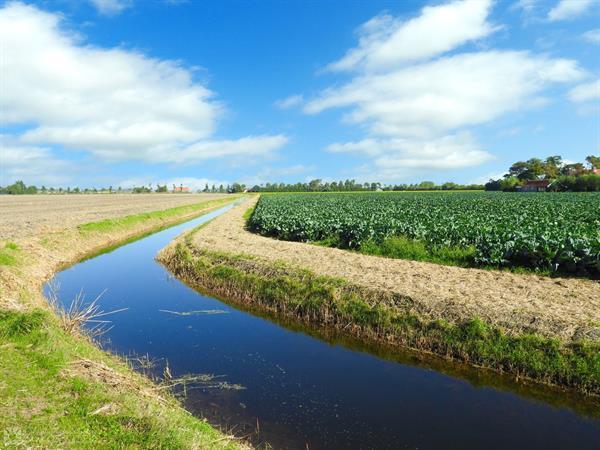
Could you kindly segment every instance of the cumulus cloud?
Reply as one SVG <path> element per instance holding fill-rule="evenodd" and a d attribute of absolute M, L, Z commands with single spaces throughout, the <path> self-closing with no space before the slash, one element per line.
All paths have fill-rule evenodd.
<path fill-rule="evenodd" d="M 90 0 L 93 5 L 98 11 L 101 14 L 109 16 L 120 14 L 124 10 L 132 6 L 132 0 Z"/>
<path fill-rule="evenodd" d="M 561 0 L 548 12 L 548 18 L 550 21 L 569 20 L 580 16 L 593 5 L 600 6 L 600 0 Z"/>
<path fill-rule="evenodd" d="M 596 28 L 588 31 L 583 34 L 583 39 L 590 43 L 595 44 L 600 44 L 600 28 Z"/>
<path fill-rule="evenodd" d="M 470 133 L 464 132 L 458 134 L 448 135 L 433 139 L 406 139 L 402 138 L 382 139 L 367 139 L 357 142 L 335 143 L 326 148 L 331 152 L 353 152 L 364 153 L 374 157 L 374 165 L 380 170 L 387 170 L 392 171 L 403 168 L 414 169 L 451 169 L 479 165 L 494 158 L 489 153 L 480 149 L 478 144 Z"/>
<path fill-rule="evenodd" d="M 534 56 L 527 52 L 497 51 L 460 54 L 379 74 L 360 75 L 344 86 L 327 90 L 306 105 L 305 112 L 317 113 L 329 108 L 353 107 L 344 118 L 350 123 L 366 124 L 371 132 L 375 134 L 410 136 L 436 135 L 460 127 L 488 122 L 507 112 L 516 110 L 533 104 L 538 94 L 550 83 L 577 80 L 582 74 L 575 61 Z"/>
<path fill-rule="evenodd" d="M 485 37 L 494 31 L 495 27 L 486 20 L 492 5 L 492 0 L 462 0 L 438 6 L 428 6 L 423 8 L 419 16 L 407 21 L 401 20 L 386 14 L 377 16 L 367 22 L 358 31 L 360 44 L 356 48 L 349 50 L 343 58 L 328 65 L 328 69 L 334 71 L 360 70 L 371 71 L 384 70 L 404 63 L 426 59 L 445 52 L 471 41 Z"/>
<path fill-rule="evenodd" d="M 574 102 L 586 102 L 600 99 L 600 79 L 587 83 L 581 84 L 577 86 L 570 90 L 569 95 L 570 100 Z"/>
<path fill-rule="evenodd" d="M 68 148 L 88 151 L 109 161 L 132 160 L 193 163 L 210 158 L 247 155 L 251 156 L 264 155 L 281 147 L 287 141 L 283 135 L 250 136 L 237 140 L 212 140 L 223 106 L 209 89 L 194 80 L 193 73 L 179 62 L 152 58 L 138 52 L 119 48 L 105 49 L 86 44 L 75 34 L 64 30 L 61 16 L 19 3 L 10 3 L 0 10 L 0 40 L 2 47 L 0 66 L 3 87 L 0 91 L 0 124 L 7 126 L 15 125 L 29 127 L 19 138 L 29 145 L 58 145 Z"/>
<path fill-rule="evenodd" d="M 280 100 L 275 101 L 275 106 L 280 109 L 288 109 L 299 106 L 303 103 L 304 99 L 302 95 L 292 95 L 288 97 Z"/>
<path fill-rule="evenodd" d="M 386 16 L 376 16 L 359 29 L 359 46 L 349 51 L 344 57 L 328 66 L 330 70 L 346 70 L 354 74 L 350 81 L 325 89 L 304 104 L 303 111 L 313 115 L 332 108 L 344 108 L 344 122 L 363 127 L 367 135 L 362 141 L 332 143 L 326 150 L 333 152 L 357 152 L 371 159 L 370 167 L 385 179 L 423 169 L 453 169 L 481 164 L 491 159 L 492 155 L 480 147 L 475 136 L 466 128 L 490 122 L 508 113 L 534 107 L 544 103 L 546 90 L 556 84 L 573 82 L 582 78 L 584 73 L 575 60 L 533 54 L 529 51 L 456 49 L 463 44 L 487 36 L 497 28 L 487 20 L 493 3 L 486 1 L 455 1 L 448 3 L 424 8 L 418 17 L 405 21 Z"/>
<path fill-rule="evenodd" d="M 13 140 L 8 136 L 0 135 L 0 185 L 7 185 L 19 180 L 24 180 L 28 184 L 32 184 L 53 186 L 63 184 L 71 179 L 69 174 L 74 172 L 75 167 L 71 162 L 58 159 L 54 157 L 49 148 L 34 146 L 23 146 Z"/>

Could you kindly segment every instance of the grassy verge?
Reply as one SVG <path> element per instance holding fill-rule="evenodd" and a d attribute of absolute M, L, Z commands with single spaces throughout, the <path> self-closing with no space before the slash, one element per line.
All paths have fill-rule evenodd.
<path fill-rule="evenodd" d="M 364 254 L 388 257 L 392 258 L 431 262 L 441 264 L 465 267 L 476 267 L 474 260 L 476 251 L 475 247 L 471 246 L 467 247 L 432 247 L 421 241 L 410 239 L 404 236 L 394 236 L 385 239 L 380 243 L 370 240 L 363 243 L 357 251 Z M 347 249 L 340 243 L 339 238 L 333 236 L 329 238 L 312 243 L 321 246 Z"/>
<path fill-rule="evenodd" d="M 75 262 L 83 256 L 109 245 L 119 244 L 193 217 L 233 201 L 235 196 L 217 200 L 82 225 L 79 229 L 53 233 L 37 240 L 29 241 L 26 247 L 8 241 L 0 250 L 0 300 L 10 305 L 13 294 L 18 293 L 17 309 L 0 309 L 0 448 L 158 448 L 239 449 L 247 446 L 215 429 L 208 423 L 191 415 L 182 408 L 177 400 L 146 377 L 134 371 L 125 360 L 102 351 L 88 338 L 77 331 L 68 332 L 59 319 L 53 314 L 42 296 L 40 286 L 46 277 L 67 261 Z"/>
<path fill-rule="evenodd" d="M 218 295 L 243 304 L 249 304 L 279 316 L 290 318 L 309 326 L 339 330 L 363 339 L 422 350 L 477 366 L 485 367 L 541 382 L 573 388 L 582 393 L 600 395 L 600 345 L 584 342 L 567 344 L 556 340 L 532 334 L 510 335 L 475 317 L 462 323 L 452 323 L 440 320 L 432 321 L 415 314 L 410 298 L 404 298 L 352 285 L 344 280 L 317 275 L 309 271 L 271 263 L 246 255 L 225 254 L 196 249 L 184 240 L 164 251 L 159 257 L 178 277 Z"/>
<path fill-rule="evenodd" d="M 20 254 L 20 247 L 15 243 L 11 241 L 6 241 L 3 248 L 0 248 L 0 266 L 14 266 L 18 264 L 18 258 Z"/>
<path fill-rule="evenodd" d="M 9 448 L 232 448 L 239 448 L 207 423 L 194 418 L 182 409 L 174 398 L 156 392 L 156 387 L 149 380 L 135 373 L 120 360 L 104 353 L 85 339 L 65 333 L 49 311 L 32 310 L 26 312 L 0 311 L 0 443 Z"/>
<path fill-rule="evenodd" d="M 227 198 L 217 199 L 194 204 L 180 206 L 164 210 L 142 213 L 113 219 L 109 219 L 83 224 L 77 227 L 82 232 L 109 232 L 133 226 L 148 220 L 153 219 L 167 220 L 179 216 L 183 216 L 192 213 L 200 208 L 207 209 L 217 207 L 231 202 L 235 197 L 229 197 Z"/>

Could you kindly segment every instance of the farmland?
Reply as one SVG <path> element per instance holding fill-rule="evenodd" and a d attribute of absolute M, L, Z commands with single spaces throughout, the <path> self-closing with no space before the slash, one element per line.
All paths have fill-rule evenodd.
<path fill-rule="evenodd" d="M 279 317 L 284 317 L 318 329 L 335 330 L 361 339 L 422 350 L 469 363 L 597 394 L 600 372 L 598 347 L 600 316 L 600 285 L 597 281 L 580 278 L 550 278 L 546 276 L 457 267 L 402 259 L 380 258 L 341 249 L 264 237 L 246 230 L 249 204 L 242 204 L 162 251 L 158 258 L 177 276 L 209 293 L 220 295 L 238 304 L 249 305 Z M 258 203 L 286 197 L 277 195 L 273 197 L 263 196 Z M 325 200 L 330 194 L 314 196 Z M 357 194 L 345 194 L 354 199 Z M 256 206 L 254 215 L 261 211 Z"/>
<path fill-rule="evenodd" d="M 597 276 L 600 272 L 600 193 L 569 193 L 546 195 L 510 194 L 461 192 L 448 194 L 438 193 L 376 193 L 315 195 L 309 194 L 289 194 L 262 196 L 248 223 L 251 230 L 263 235 L 291 241 L 314 241 L 341 248 L 357 249 L 367 253 L 410 259 L 426 260 L 470 267 L 526 268 L 546 272 L 576 273 Z"/>

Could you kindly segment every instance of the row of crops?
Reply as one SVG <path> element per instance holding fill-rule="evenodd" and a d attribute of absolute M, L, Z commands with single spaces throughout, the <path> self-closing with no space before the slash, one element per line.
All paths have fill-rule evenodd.
<path fill-rule="evenodd" d="M 600 274 L 600 193 L 549 193 L 545 194 L 464 192 L 460 193 L 368 193 L 338 194 L 296 194 L 262 195 L 249 221 L 250 229 L 263 235 L 294 241 L 320 241 L 329 238 L 341 247 L 358 249 L 366 243 L 380 243 L 393 236 L 400 236 L 425 243 L 429 248 L 452 247 L 475 247 L 471 263 L 476 266 L 521 267 L 545 270 L 595 275 Z"/>

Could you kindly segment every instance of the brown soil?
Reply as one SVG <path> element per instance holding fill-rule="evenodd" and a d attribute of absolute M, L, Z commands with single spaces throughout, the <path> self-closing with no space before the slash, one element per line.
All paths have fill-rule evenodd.
<path fill-rule="evenodd" d="M 193 244 L 199 248 L 236 254 L 248 254 L 268 263 L 281 262 L 310 270 L 318 274 L 345 279 L 354 284 L 371 289 L 382 290 L 410 298 L 421 315 L 433 319 L 441 318 L 455 323 L 478 317 L 509 332 L 534 332 L 545 336 L 559 338 L 566 342 L 585 338 L 594 341 L 600 341 L 600 282 L 592 280 L 544 277 L 535 275 L 453 267 L 421 262 L 376 257 L 338 249 L 320 247 L 302 243 L 281 241 L 260 236 L 244 230 L 243 214 L 252 204 L 252 200 L 240 205 L 214 220 L 194 235 Z"/>
<path fill-rule="evenodd" d="M 0 196 L 0 206 L 2 213 L 0 217 L 0 247 L 7 240 L 15 242 L 20 248 L 21 261 L 15 266 L 0 266 L 0 308 L 22 309 L 33 306 L 47 307 L 47 303 L 41 293 L 41 285 L 59 269 L 77 261 L 89 254 L 104 248 L 164 226 L 194 217 L 214 207 L 199 207 L 194 211 L 165 220 L 158 218 L 149 219 L 134 226 L 106 233 L 80 233 L 75 226 L 87 222 L 150 211 L 162 210 L 186 204 L 196 204 L 221 198 L 226 201 L 225 194 L 203 194 L 199 195 L 175 194 L 155 194 L 141 195 L 116 194 L 112 195 L 74 195 Z"/>
<path fill-rule="evenodd" d="M 83 223 L 133 214 L 166 209 L 221 198 L 228 194 L 178 194 L 163 193 L 159 194 L 96 194 L 84 195 L 80 194 L 62 195 L 0 195 L 0 240 L 5 240 L 42 234 L 75 226 Z"/>

